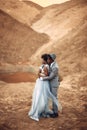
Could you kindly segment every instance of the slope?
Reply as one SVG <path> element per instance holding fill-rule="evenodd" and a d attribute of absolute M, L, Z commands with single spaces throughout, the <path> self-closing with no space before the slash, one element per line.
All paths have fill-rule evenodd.
<path fill-rule="evenodd" d="M 29 27 L 21 23 L 14 19 L 10 16 L 1 10 L 0 11 L 0 62 L 2 63 L 6 62 L 4 63 L 14 63 L 21 62 L 29 60 L 29 59 L 33 53 L 35 53 L 36 50 L 43 44 L 47 42 L 48 42 L 49 37 L 48 36 L 44 34 L 40 34 L 34 31 Z"/>
<path fill-rule="evenodd" d="M 31 2 L 27 1 L 29 2 L 24 1 L 23 3 L 23 1 L 15 0 L 16 1 L 12 0 L 7 0 L 9 1 L 5 0 L 4 1 L 2 0 L 0 2 L 0 9 L 1 9 L 6 12 L 13 17 L 18 20 L 18 21 L 28 25 L 31 25 L 32 20 L 38 15 L 36 14 L 39 14 L 42 8 L 42 7 L 38 5 L 38 6 L 32 2 Z"/>

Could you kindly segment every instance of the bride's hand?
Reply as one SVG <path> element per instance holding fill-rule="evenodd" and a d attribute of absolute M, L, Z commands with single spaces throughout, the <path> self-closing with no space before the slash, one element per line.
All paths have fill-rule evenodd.
<path fill-rule="evenodd" d="M 45 77 L 45 74 L 41 73 L 40 72 L 40 77 Z"/>

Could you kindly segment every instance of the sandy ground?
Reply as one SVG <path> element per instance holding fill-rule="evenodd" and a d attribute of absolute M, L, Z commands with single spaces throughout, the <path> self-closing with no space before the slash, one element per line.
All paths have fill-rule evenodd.
<path fill-rule="evenodd" d="M 35 82 L 30 82 L 12 83 L 6 83 L 1 81 L 0 84 L 0 126 L 0 130 L 34 130 L 58 130 L 87 130 L 87 101 L 87 90 L 85 86 L 87 84 L 83 84 L 84 86 L 84 87 L 79 84 L 78 83 L 78 88 L 76 83 L 76 81 L 73 75 L 73 78 L 69 77 L 66 78 L 61 82 L 58 93 L 60 102 L 61 102 L 63 108 L 63 112 L 61 113 L 59 113 L 59 117 L 54 119 L 50 118 L 41 118 L 39 122 L 36 122 L 32 120 L 28 117 L 28 111 L 30 110 L 32 99 L 32 93 L 34 88 Z"/>

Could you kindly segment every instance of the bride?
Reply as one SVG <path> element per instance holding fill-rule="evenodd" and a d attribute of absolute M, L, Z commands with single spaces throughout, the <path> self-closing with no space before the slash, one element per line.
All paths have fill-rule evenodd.
<path fill-rule="evenodd" d="M 42 64 L 40 68 L 39 67 L 39 72 L 38 76 L 40 77 L 36 80 L 36 82 L 33 94 L 32 103 L 31 109 L 28 114 L 30 118 L 36 121 L 39 121 L 40 116 L 44 113 L 45 115 L 50 112 L 48 105 L 49 99 L 52 99 L 56 104 L 58 107 L 58 102 L 57 100 L 50 91 L 50 85 L 49 81 L 44 81 L 43 82 L 42 77 L 48 76 L 49 74 L 49 65 L 47 63 L 47 54 L 44 54 L 41 56 L 42 60 Z"/>

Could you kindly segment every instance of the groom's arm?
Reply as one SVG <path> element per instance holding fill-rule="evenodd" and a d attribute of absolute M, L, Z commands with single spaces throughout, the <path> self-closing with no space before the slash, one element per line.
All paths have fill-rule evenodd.
<path fill-rule="evenodd" d="M 53 69 L 49 76 L 43 77 L 43 80 L 52 80 L 54 77 L 58 75 L 58 68 L 53 68 Z"/>

